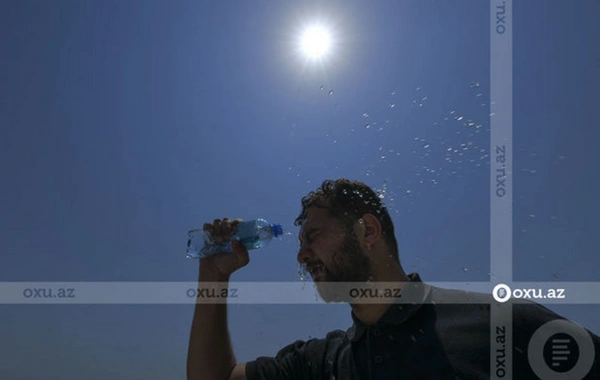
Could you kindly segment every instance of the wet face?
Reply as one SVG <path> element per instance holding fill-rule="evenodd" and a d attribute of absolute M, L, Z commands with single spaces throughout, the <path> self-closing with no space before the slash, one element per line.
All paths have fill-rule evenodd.
<path fill-rule="evenodd" d="M 298 260 L 314 280 L 321 296 L 326 302 L 337 301 L 333 287 L 326 283 L 347 282 L 366 282 L 372 274 L 369 258 L 361 247 L 360 242 L 353 230 L 349 231 L 345 230 L 341 223 L 329 215 L 327 210 L 314 207 L 308 210 L 307 217 L 302 226 L 300 233 L 301 248 L 298 254 Z"/>

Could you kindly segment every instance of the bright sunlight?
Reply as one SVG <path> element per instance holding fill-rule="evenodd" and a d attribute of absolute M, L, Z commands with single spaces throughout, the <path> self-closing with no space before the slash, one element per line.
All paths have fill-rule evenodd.
<path fill-rule="evenodd" d="M 323 58 L 329 52 L 331 45 L 331 36 L 328 30 L 321 26 L 316 25 L 307 28 L 303 33 L 301 39 L 301 48 L 304 54 L 309 58 L 315 60 Z"/>

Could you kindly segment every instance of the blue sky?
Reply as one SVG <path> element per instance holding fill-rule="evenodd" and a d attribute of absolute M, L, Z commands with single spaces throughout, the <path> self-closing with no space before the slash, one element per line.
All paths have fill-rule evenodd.
<path fill-rule="evenodd" d="M 425 281 L 488 281 L 490 260 L 490 132 L 489 2 L 472 0 L 456 2 L 425 1 L 337 2 L 174 2 L 150 1 L 64 2 L 3 1 L 0 13 L 0 106 L 0 164 L 3 172 L 1 228 L 3 239 L 1 281 L 195 281 L 198 263 L 185 258 L 186 232 L 218 217 L 265 218 L 296 234 L 293 222 L 300 209 L 300 198 L 326 179 L 344 177 L 361 180 L 382 191 L 395 223 L 404 269 L 419 272 Z M 597 106 L 600 81 L 600 51 L 597 44 L 599 1 L 587 0 L 573 4 L 537 0 L 515 5 L 513 57 L 514 281 L 599 281 L 599 203 Z M 0 305 L 0 377 L 14 379 L 157 379 L 183 378 L 193 305 L 4 305 Z M 350 326 L 350 309 L 343 305 L 230 305 L 229 326 L 239 362 L 274 353 L 288 343 Z M 297 281 L 297 241 L 285 238 L 251 254 L 251 263 L 234 275 L 233 281 Z M 301 27 L 316 20 L 330 26 L 337 41 L 328 59 L 318 65 L 296 53 Z M 600 305 L 549 305 L 554 310 L 600 334 Z"/>

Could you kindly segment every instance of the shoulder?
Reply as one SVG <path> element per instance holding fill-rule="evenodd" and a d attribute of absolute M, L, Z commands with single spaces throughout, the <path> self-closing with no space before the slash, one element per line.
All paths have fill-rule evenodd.
<path fill-rule="evenodd" d="M 442 288 L 430 285 L 426 285 L 429 289 L 427 299 L 429 303 L 437 304 L 472 305 L 480 304 L 481 305 L 488 305 L 493 302 L 497 302 L 493 298 L 491 294 L 463 290 Z"/>
<path fill-rule="evenodd" d="M 346 341 L 346 333 L 341 330 L 335 330 L 328 333 L 325 338 L 315 338 L 307 340 L 298 340 L 284 347 L 273 357 L 259 357 L 255 360 L 247 363 L 246 367 L 248 379 L 252 380 L 257 379 L 297 379 L 314 378 L 314 374 L 319 374 L 325 372 L 328 362 L 328 358 L 335 357 Z"/>
<path fill-rule="evenodd" d="M 547 334 L 552 331 L 589 336 L 597 345 L 600 341 L 600 337 L 594 334 L 543 305 L 527 299 L 512 299 L 505 303 L 498 303 L 491 294 L 452 289 L 447 289 L 431 286 L 429 298 L 430 302 L 436 305 L 437 311 L 447 310 L 452 315 L 455 322 L 461 320 L 461 314 L 466 318 L 464 312 L 468 312 L 471 318 L 477 315 L 488 320 L 492 318 L 490 306 L 494 305 L 499 316 L 504 307 L 508 312 L 514 334 L 530 337 L 543 326 L 541 333 Z M 457 305 L 447 308 L 441 305 Z"/>
<path fill-rule="evenodd" d="M 532 333 L 549 337 L 553 335 L 562 333 L 591 340 L 596 345 L 600 345 L 600 337 L 591 332 L 580 325 L 572 321 L 542 305 L 528 300 L 520 300 L 517 302 L 513 302 L 513 319 L 512 319 L 515 332 Z"/>
<path fill-rule="evenodd" d="M 329 346 L 342 343 L 346 339 L 346 332 L 339 330 L 335 330 L 326 334 L 325 338 L 314 338 L 307 340 L 298 340 L 291 344 L 283 348 L 278 352 L 277 357 L 284 356 L 290 354 L 309 354 L 313 352 L 319 351 Z"/>

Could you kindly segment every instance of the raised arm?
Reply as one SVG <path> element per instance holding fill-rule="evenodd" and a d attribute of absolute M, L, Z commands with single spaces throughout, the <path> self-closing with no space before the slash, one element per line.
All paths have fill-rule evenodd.
<path fill-rule="evenodd" d="M 190 336 L 187 361 L 187 380 L 246 380 L 245 364 L 237 364 L 235 358 L 232 347 L 228 328 L 226 303 L 212 303 L 198 302 L 195 307 Z M 219 287 L 228 287 L 230 275 L 236 270 L 248 264 L 249 260 L 248 250 L 241 243 L 234 241 L 232 245 L 233 252 L 217 254 L 200 260 L 200 266 L 198 284 L 201 289 L 211 283 L 218 283 Z M 233 222 L 226 218 L 222 221 L 218 219 L 211 224 L 205 224 L 204 229 L 210 232 L 216 241 L 229 240 L 231 232 L 235 230 L 239 219 Z"/>

